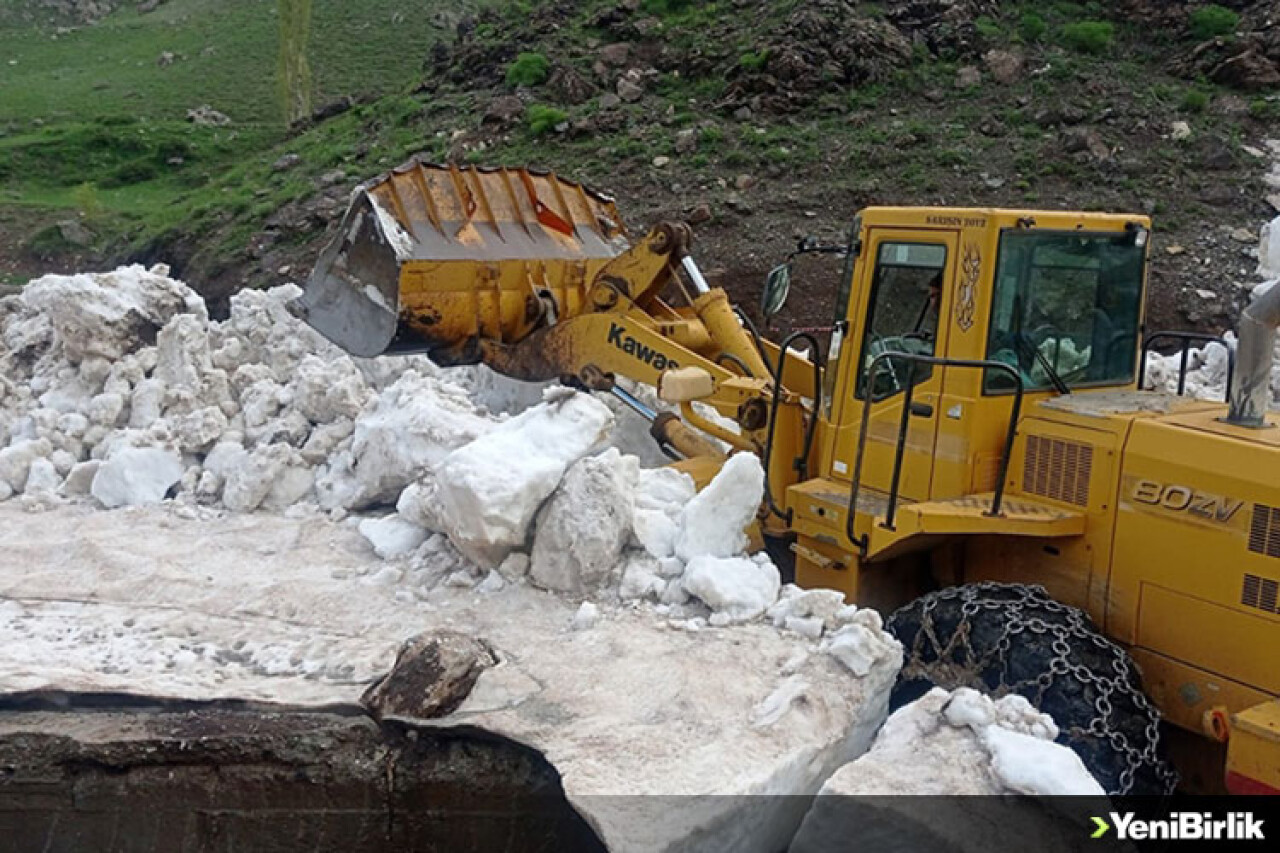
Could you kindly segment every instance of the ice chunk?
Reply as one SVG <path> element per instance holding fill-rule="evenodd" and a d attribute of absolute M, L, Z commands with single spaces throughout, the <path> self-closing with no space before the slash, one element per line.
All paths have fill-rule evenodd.
<path fill-rule="evenodd" d="M 479 413 L 462 390 L 436 379 L 411 371 L 406 373 L 380 395 L 373 407 L 356 419 L 352 448 L 357 489 L 348 508 L 356 509 L 380 503 L 393 503 L 403 489 L 428 469 L 439 464 L 451 453 L 492 429 L 496 421 Z M 511 451 L 509 444 L 502 451 Z"/>
<path fill-rule="evenodd" d="M 631 531 L 632 498 L 639 470 L 635 457 L 622 457 L 616 449 L 611 448 L 599 456 L 581 459 L 570 467 L 557 490 L 537 514 L 530 577 L 535 585 L 551 590 L 580 594 L 601 589 L 618 566 L 622 551 Z"/>
<path fill-rule="evenodd" d="M 194 313 L 202 320 L 208 319 L 202 299 L 185 284 L 136 265 L 101 274 L 47 275 L 28 284 L 20 296 L 24 304 L 40 311 L 51 320 L 57 339 L 73 364 L 91 356 L 117 359 L 156 337 L 160 329 L 177 313 Z"/>
<path fill-rule="evenodd" d="M 845 625 L 830 635 L 823 641 L 821 649 L 838 660 L 855 675 L 864 676 L 881 662 L 901 653 L 899 644 L 873 624 L 866 624 L 864 620 Z M 869 611 L 859 610 L 859 615 Z"/>
<path fill-rule="evenodd" d="M 675 554 L 676 541 L 680 533 L 680 520 L 685 507 L 697 494 L 693 479 L 683 472 L 668 468 L 642 469 L 637 477 L 632 524 L 634 540 L 655 558 L 666 558 Z"/>
<path fill-rule="evenodd" d="M 1280 279 L 1280 215 L 1262 227 L 1259 248 L 1259 259 L 1258 274 L 1264 279 L 1271 280 Z"/>
<path fill-rule="evenodd" d="M 586 394 L 573 393 L 553 398 L 497 426 L 449 455 L 436 468 L 440 524 L 461 553 L 487 567 L 496 567 L 511 550 L 526 543 L 529 525 L 542 502 L 554 491 L 568 466 L 600 444 L 613 418 L 607 407 Z"/>
<path fill-rule="evenodd" d="M 690 560 L 680 583 L 684 590 L 700 599 L 715 613 L 730 622 L 745 622 L 759 617 L 776 600 L 781 583 L 778 571 L 771 563 L 759 563 L 749 558 L 739 557 L 724 558 L 704 555 Z"/>
<path fill-rule="evenodd" d="M 787 627 L 790 621 L 799 626 L 805 626 L 804 630 L 790 629 L 805 634 L 810 620 L 817 620 L 819 634 L 824 630 L 833 630 L 838 626 L 837 615 L 845 607 L 843 593 L 834 590 L 824 589 L 803 590 L 789 583 L 781 591 L 779 599 L 768 611 L 769 618 L 777 627 Z"/>
<path fill-rule="evenodd" d="M 750 453 L 739 453 L 729 458 L 710 483 L 688 503 L 682 514 L 680 531 L 676 544 L 676 554 L 686 560 L 700 556 L 731 557 L 742 552 L 747 543 L 746 527 L 754 519 L 763 497 L 764 474 L 758 457 Z"/>
<path fill-rule="evenodd" d="M 369 542 L 379 557 L 390 559 L 406 556 L 416 550 L 426 539 L 429 535 L 427 531 L 396 516 L 392 515 L 381 518 L 367 518 L 360 521 L 358 530 Z"/>
<path fill-rule="evenodd" d="M 993 725 L 983 729 L 982 742 L 989 752 L 993 772 L 1006 789 L 1020 794 L 1056 796 L 1105 796 L 1105 790 L 1089 772 L 1078 755 L 1071 749 L 1047 740 Z"/>
<path fill-rule="evenodd" d="M 575 613 L 571 620 L 570 626 L 571 630 L 576 631 L 587 630 L 594 627 L 598 622 L 600 618 L 600 612 L 598 607 L 593 603 L 589 601 L 584 601 Z"/>
<path fill-rule="evenodd" d="M 53 450 L 52 444 L 45 438 L 16 441 L 8 447 L 0 450 L 0 481 L 5 482 L 14 493 L 21 493 L 25 488 L 31 466 L 36 459 L 47 457 Z"/>
<path fill-rule="evenodd" d="M 647 554 L 634 554 L 624 565 L 618 592 L 619 597 L 625 601 L 640 599 L 658 599 L 668 583 L 658 575 L 658 561 Z"/>
<path fill-rule="evenodd" d="M 91 494 L 105 507 L 110 508 L 158 503 L 164 500 L 169 489 L 179 482 L 184 472 L 182 460 L 176 452 L 159 448 L 145 448 L 122 446 L 113 451 L 92 479 Z"/>

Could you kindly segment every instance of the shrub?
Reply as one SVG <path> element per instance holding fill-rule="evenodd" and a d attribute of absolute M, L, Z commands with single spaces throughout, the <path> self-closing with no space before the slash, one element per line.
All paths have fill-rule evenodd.
<path fill-rule="evenodd" d="M 980 16 L 975 21 L 975 27 L 978 33 L 985 39 L 989 41 L 997 41 L 1003 38 L 1003 33 L 1001 27 L 995 20 L 988 16 Z"/>
<path fill-rule="evenodd" d="M 1034 12 L 1027 11 L 1020 16 L 1018 30 L 1023 39 L 1028 42 L 1035 42 L 1041 40 L 1047 31 L 1047 24 L 1044 18 Z"/>
<path fill-rule="evenodd" d="M 1064 26 L 1061 32 L 1062 41 L 1067 47 L 1080 52 L 1098 55 L 1108 52 L 1114 40 L 1114 27 L 1110 22 L 1094 21 L 1081 21 Z"/>
<path fill-rule="evenodd" d="M 558 125 L 567 120 L 568 116 L 565 111 L 543 105 L 534 104 L 529 107 L 527 114 L 528 125 L 533 134 L 540 135 L 552 130 Z"/>
<path fill-rule="evenodd" d="M 1191 12 L 1189 23 L 1189 27 L 1192 34 L 1197 40 L 1203 41 L 1233 33 L 1239 23 L 1240 17 L 1237 13 L 1218 4 L 1211 4 Z"/>
<path fill-rule="evenodd" d="M 548 78 L 550 65 L 546 56 L 540 53 L 521 52 L 512 64 L 508 67 L 505 78 L 508 85 L 515 86 L 534 86 L 542 83 Z"/>
<path fill-rule="evenodd" d="M 659 16 L 683 11 L 694 5 L 693 0 L 644 0 L 642 7 L 646 12 Z"/>
<path fill-rule="evenodd" d="M 1256 98 L 1249 103 L 1249 112 L 1250 116 L 1256 119 L 1265 120 L 1276 118 L 1280 118 L 1280 102 L 1270 101 L 1264 98 Z"/>
<path fill-rule="evenodd" d="M 1183 110 L 1189 112 L 1203 112 L 1208 106 L 1210 99 L 1208 94 L 1202 91 L 1194 89 L 1189 89 L 1184 93 L 1181 105 Z"/>
<path fill-rule="evenodd" d="M 103 208 L 97 188 L 92 182 L 84 182 L 75 187 L 72 192 L 72 201 L 75 208 L 79 210 L 85 218 L 92 219 L 100 215 Z"/>
<path fill-rule="evenodd" d="M 746 70 L 751 71 L 759 71 L 765 67 L 769 57 L 767 49 L 757 52 L 744 54 L 740 57 L 739 62 L 740 66 Z"/>

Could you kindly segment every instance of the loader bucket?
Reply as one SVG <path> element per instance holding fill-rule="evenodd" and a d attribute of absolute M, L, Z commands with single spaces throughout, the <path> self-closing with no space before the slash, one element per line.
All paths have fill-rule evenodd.
<path fill-rule="evenodd" d="M 628 247 L 613 201 L 555 176 L 521 169 L 479 169 L 412 162 L 357 187 L 334 240 L 324 249 L 296 306 L 309 324 L 352 355 L 370 357 L 389 352 L 441 353 L 441 363 L 459 363 L 481 337 L 502 343 L 553 317 L 555 305 L 580 298 L 566 293 L 566 288 L 582 288 L 602 265 Z"/>

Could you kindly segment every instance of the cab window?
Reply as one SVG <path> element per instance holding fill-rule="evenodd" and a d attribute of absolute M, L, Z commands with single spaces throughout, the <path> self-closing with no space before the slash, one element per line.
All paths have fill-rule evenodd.
<path fill-rule="evenodd" d="M 856 394 L 859 399 L 864 396 L 868 370 L 876 357 L 886 352 L 898 352 L 933 355 L 938 327 L 942 283 L 947 257 L 946 245 L 914 243 L 884 242 L 878 249 L 863 343 Z M 882 360 L 874 380 L 873 399 L 879 400 L 903 391 L 909 384 L 920 384 L 932 375 L 932 365 L 914 364 L 891 358 Z"/>
<path fill-rule="evenodd" d="M 1032 230 L 1007 231 L 1001 237 L 986 358 L 1004 362 L 1018 369 L 1026 391 L 1105 385 L 1124 385 L 1134 381 L 1146 250 L 1127 232 L 1040 232 Z M 986 394 L 1012 391 L 1013 381 L 1007 374 L 990 371 L 985 380 Z"/>

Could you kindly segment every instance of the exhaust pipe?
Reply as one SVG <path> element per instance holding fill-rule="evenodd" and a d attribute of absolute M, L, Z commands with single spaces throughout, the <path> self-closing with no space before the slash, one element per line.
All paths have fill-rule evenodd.
<path fill-rule="evenodd" d="M 1271 375 L 1278 326 L 1280 326 L 1280 281 L 1255 299 L 1243 312 L 1240 325 L 1236 368 L 1230 390 L 1227 423 L 1252 428 L 1266 428 L 1266 414 L 1269 402 Z"/>

